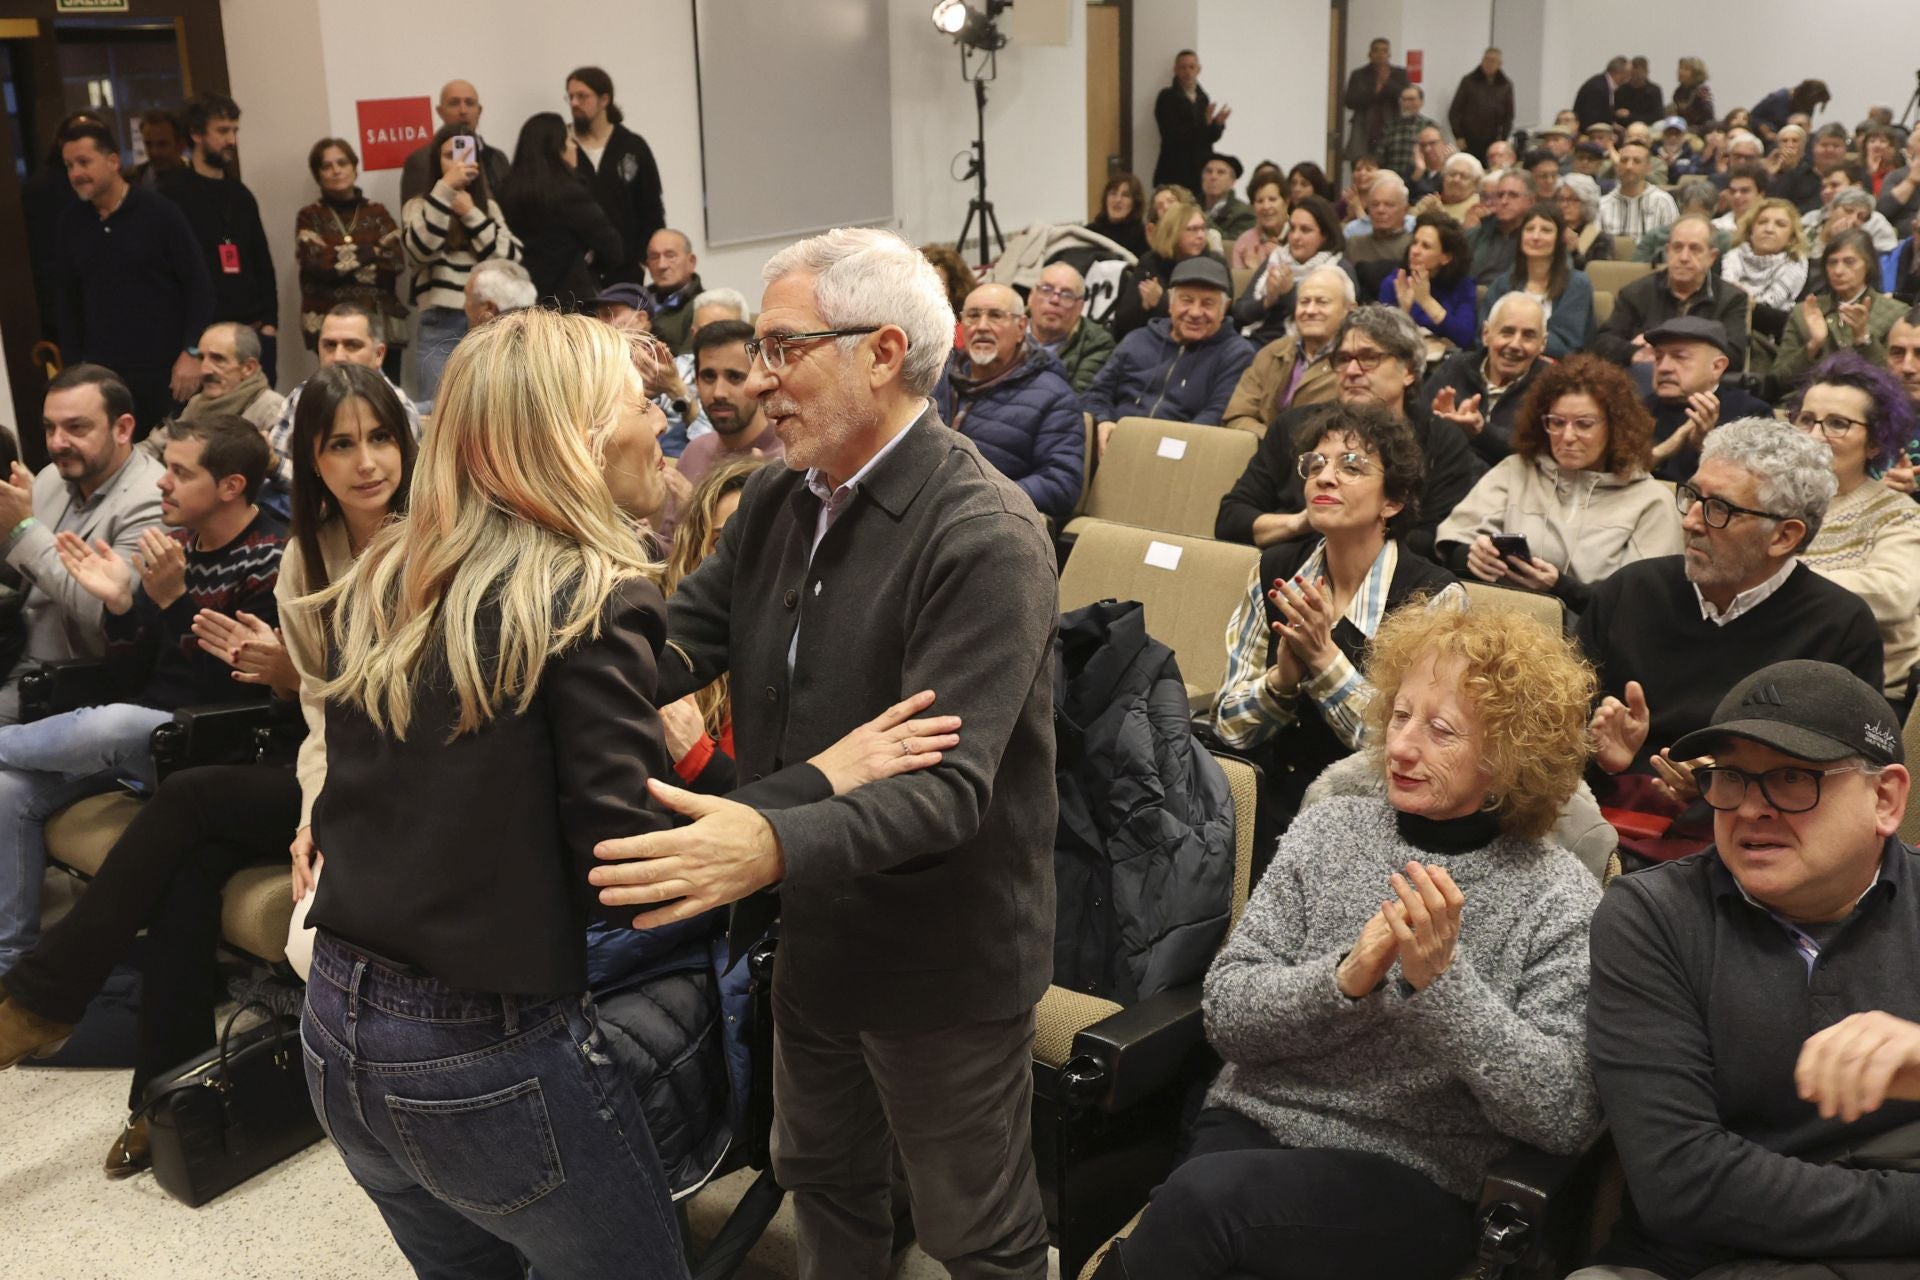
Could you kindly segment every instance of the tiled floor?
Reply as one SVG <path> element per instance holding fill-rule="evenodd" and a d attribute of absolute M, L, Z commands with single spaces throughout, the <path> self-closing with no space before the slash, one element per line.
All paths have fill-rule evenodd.
<path fill-rule="evenodd" d="M 124 1114 L 127 1072 L 20 1068 L 0 1073 L 0 1249 L 5 1249 L 4 1280 L 405 1280 L 410 1272 L 369 1200 L 354 1186 L 331 1146 L 319 1144 L 197 1211 L 171 1200 L 148 1175 L 110 1183 L 99 1168 Z M 794 1275 L 791 1210 L 784 1207 L 739 1275 L 741 1280 L 783 1280 Z M 743 1172 L 701 1192 L 690 1209 L 695 1238 L 710 1238 L 747 1186 L 752 1175 Z M 946 1271 L 914 1247 L 900 1255 L 894 1280 L 935 1280 Z"/>

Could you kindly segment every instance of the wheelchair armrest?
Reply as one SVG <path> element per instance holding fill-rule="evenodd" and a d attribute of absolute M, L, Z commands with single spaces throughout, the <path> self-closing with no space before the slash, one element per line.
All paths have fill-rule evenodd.
<path fill-rule="evenodd" d="M 1074 1109 L 1098 1108 L 1112 1113 L 1126 1110 L 1175 1081 L 1194 1050 L 1205 1043 L 1201 985 L 1196 983 L 1152 995 L 1078 1032 L 1071 1056 L 1061 1071 L 1060 1088 L 1063 1103 Z"/>
<path fill-rule="evenodd" d="M 20 682 L 20 714 L 22 723 L 86 707 L 125 700 L 109 674 L 105 661 L 96 657 L 48 661 L 24 672 Z"/>
<path fill-rule="evenodd" d="M 176 709 L 173 719 L 155 728 L 150 745 L 159 773 L 163 777 L 182 768 L 213 764 L 252 762 L 257 752 L 256 733 L 274 725 L 281 711 L 271 699 L 238 703 L 207 704 Z"/>

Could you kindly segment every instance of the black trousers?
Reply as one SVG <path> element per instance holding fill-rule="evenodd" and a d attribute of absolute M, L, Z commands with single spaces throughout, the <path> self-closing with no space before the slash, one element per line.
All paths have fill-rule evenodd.
<path fill-rule="evenodd" d="M 1381 1156 L 1346 1150 L 1284 1148 L 1260 1125 L 1232 1111 L 1212 1107 L 1198 1116 L 1188 1157 L 1156 1192 L 1135 1231 L 1117 1247 L 1128 1280 L 1320 1280 L 1337 1276 L 1345 1280 L 1449 1280 L 1472 1258 L 1474 1233 L 1474 1207 L 1407 1166 Z"/>
<path fill-rule="evenodd" d="M 167 777 L 122 835 L 76 905 L 1 982 L 11 998 L 32 1012 L 57 1022 L 76 1023 L 142 928 L 148 933 L 139 1022 L 139 1039 L 129 1107 L 139 1106 L 148 1082 L 215 1045 L 214 1011 L 222 999 L 215 953 L 220 937 L 222 891 L 229 876 L 245 866 L 285 860 L 300 813 L 300 788 L 293 771 L 265 766 L 212 766 L 181 771 Z"/>

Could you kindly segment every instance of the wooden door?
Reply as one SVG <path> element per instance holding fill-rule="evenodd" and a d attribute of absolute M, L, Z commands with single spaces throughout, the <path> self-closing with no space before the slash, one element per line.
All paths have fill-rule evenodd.
<path fill-rule="evenodd" d="M 1122 7 L 1104 2 L 1087 4 L 1087 166 L 1088 184 L 1087 217 L 1099 213 L 1102 192 L 1111 173 L 1124 171 L 1127 163 L 1123 125 L 1124 111 Z"/>

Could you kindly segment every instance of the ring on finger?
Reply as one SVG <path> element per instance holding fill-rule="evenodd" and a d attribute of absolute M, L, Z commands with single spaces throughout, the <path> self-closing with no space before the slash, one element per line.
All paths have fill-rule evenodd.
<path fill-rule="evenodd" d="M 902 754 L 911 754 L 911 749 L 909 745 L 909 739 L 903 737 L 899 742 L 900 749 Z"/>

